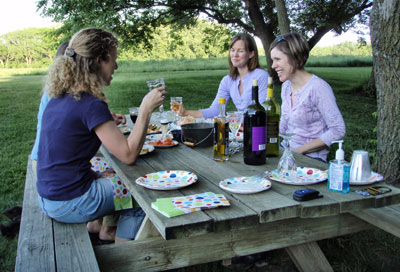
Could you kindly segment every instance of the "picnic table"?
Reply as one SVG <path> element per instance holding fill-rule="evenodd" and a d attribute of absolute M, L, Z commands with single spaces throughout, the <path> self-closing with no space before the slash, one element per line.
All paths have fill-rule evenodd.
<path fill-rule="evenodd" d="M 147 271 L 164 270 L 220 260 L 228 260 L 233 257 L 240 256 L 282 248 L 285 248 L 300 271 L 334 271 L 318 246 L 317 241 L 361 231 L 373 227 L 367 221 L 361 219 L 369 210 L 400 203 L 400 189 L 386 185 L 392 189 L 390 193 L 374 196 L 365 197 L 352 192 L 345 194 L 333 192 L 327 189 L 326 182 L 306 186 L 320 191 L 323 197 L 311 201 L 301 202 L 292 199 L 293 192 L 304 187 L 289 185 L 273 181 L 270 189 L 256 194 L 236 194 L 225 191 L 219 187 L 219 181 L 236 176 L 249 176 L 276 169 L 280 157 L 268 158 L 266 165 L 254 166 L 244 164 L 242 153 L 234 154 L 228 162 L 215 162 L 212 157 L 212 147 L 188 147 L 181 143 L 173 148 L 158 148 L 153 152 L 140 157 L 134 165 L 127 165 L 118 160 L 102 145 L 101 151 L 146 214 L 145 220 L 135 240 L 122 243 L 93 248 L 101 271 L 111 270 L 118 263 L 118 270 L 133 271 Z M 168 218 L 152 208 L 151 203 L 161 198 L 191 195 L 203 192 L 211 192 L 225 195 L 232 206 L 205 210 Z M 164 170 L 185 170 L 195 173 L 198 177 L 198 181 L 192 185 L 176 190 L 152 190 L 136 184 L 136 179 L 146 174 Z M 302 155 L 295 154 L 298 166 L 314 167 L 323 170 L 327 169 L 328 165 Z M 356 186 L 360 189 L 367 186 Z"/>

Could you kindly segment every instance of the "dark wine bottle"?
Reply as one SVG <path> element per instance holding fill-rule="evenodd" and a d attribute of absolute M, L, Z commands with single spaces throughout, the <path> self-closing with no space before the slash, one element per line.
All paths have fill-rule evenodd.
<path fill-rule="evenodd" d="M 252 95 L 252 100 L 250 104 L 246 110 L 244 116 L 244 152 L 243 154 L 245 163 L 251 165 L 260 165 L 265 164 L 266 158 L 266 113 L 265 109 L 261 106 L 258 100 L 258 85 L 257 80 L 253 80 Z"/>

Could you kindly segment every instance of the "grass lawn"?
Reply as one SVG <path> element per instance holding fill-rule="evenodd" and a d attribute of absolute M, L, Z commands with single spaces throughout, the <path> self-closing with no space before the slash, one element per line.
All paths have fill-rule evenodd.
<path fill-rule="evenodd" d="M 0 160 L 1 164 L 0 173 L 0 211 L 18 205 L 22 204 L 27 159 L 33 145 L 36 131 L 36 118 L 40 97 L 40 93 L 44 78 L 43 71 L 31 74 L 29 70 L 17 75 L 6 74 L 0 71 L 0 135 L 2 142 L 0 149 Z M 107 90 L 107 95 L 111 111 L 128 114 L 128 107 L 139 106 L 142 97 L 147 93 L 146 80 L 164 76 L 170 96 L 182 96 L 187 109 L 196 109 L 208 106 L 214 98 L 220 81 L 228 71 L 219 67 L 194 71 L 190 68 L 179 71 L 173 71 L 159 67 L 158 72 L 136 72 L 131 65 L 123 64 L 114 76 L 113 82 Z M 369 79 L 370 67 L 354 68 L 306 68 L 323 78 L 333 87 L 339 107 L 343 114 L 347 129 L 344 147 L 346 154 L 346 159 L 350 160 L 353 149 L 364 149 L 374 154 L 376 147 L 374 143 L 376 122 L 372 114 L 376 111 L 376 100 L 359 94 L 360 87 Z M 320 241 L 321 248 L 336 271 L 394 271 L 400 267 L 400 240 L 379 230 L 372 230 L 339 238 Z M 12 239 L 0 236 L 0 271 L 13 271 L 17 244 L 17 237 Z M 284 250 L 271 252 L 270 257 L 270 268 L 274 267 L 275 271 L 292 271 L 294 267 Z M 193 267 L 189 269 L 180 269 L 176 271 L 222 271 L 220 264 L 213 263 Z M 275 91 L 275 96 L 280 103 L 280 90 L 278 86 Z M 7 218 L 0 214 L 0 220 L 2 224 L 8 223 Z M 234 109 L 233 103 L 229 103 L 227 110 Z M 147 70 L 142 67 L 142 71 Z"/>

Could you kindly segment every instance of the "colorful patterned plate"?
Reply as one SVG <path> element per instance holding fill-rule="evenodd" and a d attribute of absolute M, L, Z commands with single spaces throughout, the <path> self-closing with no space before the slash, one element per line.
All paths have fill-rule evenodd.
<path fill-rule="evenodd" d="M 153 145 L 145 144 L 144 144 L 141 151 L 139 155 L 144 155 L 154 151 L 154 149 L 155 149 Z"/>
<path fill-rule="evenodd" d="M 138 178 L 136 181 L 137 184 L 145 187 L 149 189 L 160 190 L 172 190 L 182 188 L 195 183 L 198 179 L 197 175 L 191 172 L 180 170 L 165 170 L 167 171 L 154 172 Z"/>
<path fill-rule="evenodd" d="M 238 142 L 242 142 L 243 140 L 244 135 L 243 132 L 238 132 L 236 136 L 236 138 Z M 229 134 L 229 140 L 232 141 L 234 136 L 234 135 L 231 131 Z"/>
<path fill-rule="evenodd" d="M 377 182 L 379 182 L 383 180 L 383 175 L 380 174 L 375 172 L 371 172 L 371 176 L 367 180 L 359 181 L 354 181 L 350 180 L 350 185 L 366 185 L 371 184 Z"/>
<path fill-rule="evenodd" d="M 274 180 L 285 184 L 294 185 L 307 185 L 319 183 L 324 181 L 328 179 L 328 172 L 327 170 L 323 171 L 319 169 L 306 167 L 297 167 L 297 171 L 298 177 L 296 181 L 286 179 L 279 176 L 278 175 L 277 170 L 274 170 L 269 173 L 267 177 Z"/>
<path fill-rule="evenodd" d="M 232 177 L 219 182 L 219 187 L 225 190 L 233 193 L 242 194 L 251 194 L 260 192 L 271 188 L 271 182 L 267 179 L 259 177 Z"/>

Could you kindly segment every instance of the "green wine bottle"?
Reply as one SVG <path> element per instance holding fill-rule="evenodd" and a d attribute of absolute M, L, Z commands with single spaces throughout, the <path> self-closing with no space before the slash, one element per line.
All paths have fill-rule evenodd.
<path fill-rule="evenodd" d="M 270 157 L 279 156 L 279 132 L 280 112 L 280 108 L 279 104 L 275 100 L 273 94 L 273 90 L 272 77 L 268 78 L 267 92 L 267 96 L 266 100 L 262 104 L 262 105 L 266 111 L 267 118 L 266 133 L 266 156 Z"/>

